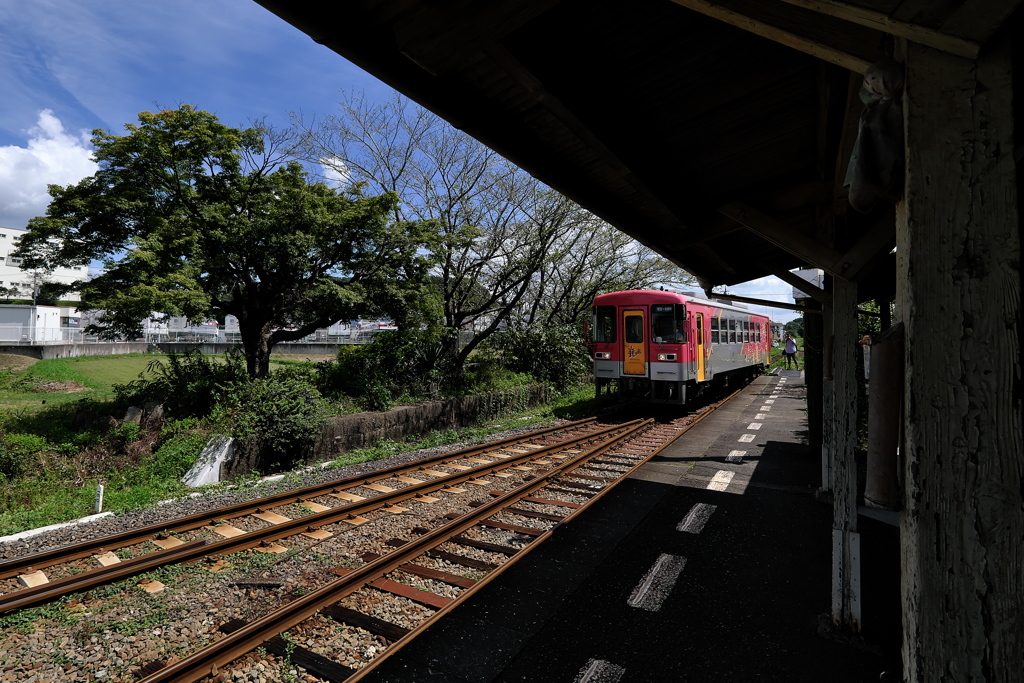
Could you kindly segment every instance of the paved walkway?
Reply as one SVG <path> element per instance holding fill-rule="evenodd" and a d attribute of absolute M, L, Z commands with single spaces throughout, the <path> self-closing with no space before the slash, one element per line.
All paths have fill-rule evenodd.
<path fill-rule="evenodd" d="M 845 639 L 828 628 L 831 578 L 831 508 L 813 498 L 820 481 L 820 458 L 803 444 L 806 434 L 805 392 L 800 372 L 783 372 L 781 377 L 760 377 L 735 400 L 703 422 L 494 581 L 386 663 L 366 681 L 505 682 L 753 681 L 863 683 L 899 679 L 898 578 L 893 581 L 894 530 L 878 522 L 861 522 L 865 560 L 865 638 Z"/>

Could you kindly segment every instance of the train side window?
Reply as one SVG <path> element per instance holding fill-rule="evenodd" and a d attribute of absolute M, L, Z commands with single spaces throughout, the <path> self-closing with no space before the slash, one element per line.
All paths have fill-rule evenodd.
<path fill-rule="evenodd" d="M 711 317 L 710 324 L 710 340 L 713 345 L 719 343 L 719 323 L 720 319 L 717 317 Z"/>
<path fill-rule="evenodd" d="M 756 326 L 755 332 L 756 338 L 756 342 L 759 343 L 762 341 L 762 324 L 758 323 Z"/>
<path fill-rule="evenodd" d="M 736 330 L 736 320 L 731 319 L 728 320 L 729 334 L 729 343 L 737 343 Z"/>
<path fill-rule="evenodd" d="M 644 320 L 642 315 L 630 315 L 625 318 L 625 343 L 640 343 L 644 342 L 643 325 Z"/>
<path fill-rule="evenodd" d="M 750 325 L 749 321 L 743 321 L 743 341 L 749 344 L 750 340 Z"/>
<path fill-rule="evenodd" d="M 592 341 L 606 343 L 615 342 L 615 314 L 616 310 L 614 306 L 597 306 L 593 308 L 593 324 Z"/>

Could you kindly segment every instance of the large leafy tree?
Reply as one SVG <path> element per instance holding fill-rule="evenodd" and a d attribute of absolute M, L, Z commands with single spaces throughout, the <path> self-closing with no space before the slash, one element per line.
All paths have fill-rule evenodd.
<path fill-rule="evenodd" d="M 431 262 L 427 256 L 433 226 L 421 221 L 396 220 L 399 199 L 394 192 L 365 197 L 358 185 L 341 192 L 323 183 L 309 182 L 301 164 L 287 158 L 285 138 L 261 127 L 237 129 L 221 124 L 214 115 L 187 105 L 174 110 L 139 114 L 139 124 L 127 124 L 125 136 L 95 130 L 93 141 L 99 171 L 72 186 L 49 186 L 52 199 L 45 216 L 32 219 L 17 252 L 28 268 L 80 265 L 101 259 L 106 267 L 100 276 L 72 285 L 82 296 L 81 310 L 104 310 L 94 327 L 107 336 L 138 336 L 142 322 L 155 310 L 194 318 L 236 316 L 251 377 L 266 377 L 274 344 L 298 339 L 337 321 L 370 314 L 388 315 L 405 322 L 423 308 Z"/>

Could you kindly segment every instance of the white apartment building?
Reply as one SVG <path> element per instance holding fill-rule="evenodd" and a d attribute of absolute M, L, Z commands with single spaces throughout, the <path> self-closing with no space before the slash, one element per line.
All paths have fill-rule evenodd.
<path fill-rule="evenodd" d="M 45 282 L 68 284 L 87 277 L 87 267 L 79 266 L 71 268 L 59 268 L 47 272 L 22 270 L 21 260 L 10 255 L 17 248 L 18 242 L 27 231 L 23 229 L 4 228 L 0 226 L 0 287 L 13 288 L 17 293 L 11 294 L 10 298 L 32 300 L 34 288 Z M 79 301 L 77 292 L 71 292 L 62 297 L 66 301 Z"/>

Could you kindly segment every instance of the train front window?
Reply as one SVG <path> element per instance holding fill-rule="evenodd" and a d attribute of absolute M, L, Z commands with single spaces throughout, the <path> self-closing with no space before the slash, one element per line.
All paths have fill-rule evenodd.
<path fill-rule="evenodd" d="M 615 341 L 615 312 L 616 310 L 614 306 L 597 306 L 592 310 L 594 311 L 593 322 L 592 341 L 596 342 L 609 343 Z"/>
<path fill-rule="evenodd" d="M 651 306 L 652 324 L 652 337 L 656 343 L 668 343 L 677 344 L 686 342 L 685 325 L 685 307 L 680 304 L 660 304 Z"/>

